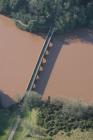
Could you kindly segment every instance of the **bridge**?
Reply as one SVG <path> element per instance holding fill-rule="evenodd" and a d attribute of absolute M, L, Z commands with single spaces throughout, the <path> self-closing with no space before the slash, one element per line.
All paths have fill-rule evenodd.
<path fill-rule="evenodd" d="M 46 56 L 48 55 L 49 47 L 51 46 L 49 46 L 55 30 L 54 28 L 50 28 L 50 29 L 47 36 L 43 46 L 43 48 L 40 55 L 37 63 L 32 75 L 31 79 L 27 88 L 28 94 L 31 93 L 28 91 L 32 91 L 35 87 L 36 85 L 35 84 L 36 79 L 37 80 L 39 76 L 39 72 L 40 72 L 42 68 L 43 60 L 47 61 L 46 60 Z M 13 140 L 13 138 L 19 125 L 21 121 L 21 114 L 19 114 L 21 113 L 17 114 L 16 121 L 11 130 L 10 131 L 9 135 L 7 139 L 9 140 Z M 20 106 L 22 110 L 22 107 L 26 94 L 25 95 L 22 100 L 21 100 L 19 104 L 22 106 Z"/>
<path fill-rule="evenodd" d="M 36 80 L 40 79 L 39 78 L 39 72 L 42 71 L 43 67 L 44 66 L 42 66 L 45 60 L 45 63 L 47 58 L 45 57 L 47 56 L 49 52 L 50 44 L 52 38 L 55 30 L 54 28 L 50 28 L 50 29 L 47 36 L 43 46 L 43 48 L 40 55 L 37 63 L 32 75 L 31 79 L 27 88 L 27 91 L 29 91 L 33 90 L 36 86 L 35 84 Z"/>

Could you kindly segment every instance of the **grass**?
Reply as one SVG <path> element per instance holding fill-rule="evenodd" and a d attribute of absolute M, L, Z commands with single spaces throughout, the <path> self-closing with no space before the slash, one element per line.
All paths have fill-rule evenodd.
<path fill-rule="evenodd" d="M 49 138 L 46 134 L 46 131 L 43 127 L 42 129 L 39 125 L 38 127 L 37 123 L 38 109 L 32 109 L 32 111 L 29 111 L 27 116 L 24 118 L 23 118 L 19 127 L 16 132 L 15 137 L 14 135 L 14 140 L 22 140 L 20 139 L 25 140 L 49 140 L 50 136 Z"/>
<path fill-rule="evenodd" d="M 33 127 L 37 126 L 37 122 L 38 110 L 33 109 L 31 113 L 31 120 L 33 120 L 31 123 L 31 124 Z"/>
<path fill-rule="evenodd" d="M 6 140 L 8 136 L 10 128 L 11 128 L 15 120 L 15 113 L 12 113 L 8 110 L 0 110 L 0 140 Z"/>
<path fill-rule="evenodd" d="M 49 140 L 51 139 L 47 136 L 46 131 L 43 127 L 42 129 L 39 125 L 38 127 L 37 123 L 38 109 L 34 109 L 30 112 L 28 112 L 28 115 L 24 118 L 23 119 L 21 123 L 19 128 L 17 130 L 16 134 L 14 138 L 14 140 L 22 140 L 20 139 L 25 140 Z M 11 112 L 7 110 L 0 110 L 0 140 L 6 140 L 10 129 L 15 120 L 15 115 L 13 112 L 11 115 Z M 85 131 L 81 132 L 80 129 L 76 129 L 78 130 L 71 131 L 71 133 L 67 133 L 63 132 L 58 133 L 57 135 L 53 137 L 53 140 L 84 140 L 82 139 L 87 140 L 93 140 L 93 131 L 91 128 L 89 131 Z M 27 136 L 28 134 L 28 138 Z"/>
<path fill-rule="evenodd" d="M 54 140 L 93 140 L 93 130 L 92 129 L 88 131 L 82 131 L 84 132 L 80 131 L 80 129 L 77 129 L 73 131 L 72 132 L 67 134 L 62 132 L 61 132 L 55 136 L 54 135 Z"/>

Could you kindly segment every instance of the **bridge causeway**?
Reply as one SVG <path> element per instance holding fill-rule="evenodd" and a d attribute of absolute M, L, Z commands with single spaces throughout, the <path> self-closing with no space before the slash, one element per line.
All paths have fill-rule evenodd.
<path fill-rule="evenodd" d="M 54 30 L 54 28 L 50 28 L 50 29 L 47 36 L 43 46 L 43 48 L 40 55 L 37 63 L 32 76 L 28 86 L 27 89 L 27 91 L 31 91 L 36 87 L 35 82 L 38 78 L 39 80 L 39 72 L 43 70 L 43 66 L 44 62 L 43 64 L 44 60 L 46 64 L 47 59 L 46 61 L 47 58 L 45 57 L 47 56 L 49 52 L 49 47 L 51 46 L 49 46 L 54 33 L 55 28 Z"/>

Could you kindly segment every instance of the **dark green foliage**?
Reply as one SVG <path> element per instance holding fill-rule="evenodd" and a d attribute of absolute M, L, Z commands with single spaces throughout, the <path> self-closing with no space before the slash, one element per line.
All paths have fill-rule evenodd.
<path fill-rule="evenodd" d="M 14 18 L 19 19 L 24 23 L 28 25 L 28 26 L 25 30 L 29 31 L 40 32 L 44 32 L 48 30 L 51 25 L 55 25 L 57 31 L 66 31 L 71 30 L 77 27 L 88 26 L 92 27 L 93 25 L 93 1 L 91 0 L 50 0 L 10 0 L 0 0 L 0 13 L 11 16 Z M 22 26 L 23 25 L 17 25 L 21 28 L 24 29 Z"/>
<path fill-rule="evenodd" d="M 29 31 L 40 32 L 44 32 L 48 30 L 51 25 L 53 26 L 55 25 L 56 30 L 60 32 L 67 31 L 71 30 L 78 27 L 93 27 L 93 0 L 5 0 L 0 0 L 0 13 L 2 13 L 9 16 L 12 16 L 13 18 L 20 19 L 23 23 L 28 25 L 28 26 L 25 30 Z M 24 29 L 22 25 L 19 26 Z"/>
<path fill-rule="evenodd" d="M 6 0 L 0 0 L 0 13 L 2 14 L 9 15 L 10 13 L 9 0 L 4 1 Z"/>
<path fill-rule="evenodd" d="M 12 112 L 9 110 L 5 109 L 1 109 L 0 112 L 0 138 L 4 135 L 6 134 L 6 130 L 11 129 L 9 128 L 13 126 L 12 125 L 15 121 L 15 113 L 13 110 Z"/>
<path fill-rule="evenodd" d="M 56 134 L 61 130 L 66 131 L 64 132 L 69 132 L 74 129 L 80 128 L 82 130 L 86 129 L 87 130 L 91 128 L 93 129 L 93 106 L 84 106 L 78 103 L 74 104 L 58 102 L 55 102 L 53 103 L 48 104 L 46 102 L 44 106 L 40 108 L 40 112 L 38 116 L 38 124 L 46 128 L 47 129 L 47 133 L 52 136 Z"/>

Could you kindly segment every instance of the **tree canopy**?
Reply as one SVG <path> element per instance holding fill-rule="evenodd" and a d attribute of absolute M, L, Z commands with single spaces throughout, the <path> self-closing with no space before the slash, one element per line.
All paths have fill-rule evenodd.
<path fill-rule="evenodd" d="M 91 0 L 50 0 L 10 0 L 0 0 L 0 13 L 10 16 L 14 18 L 22 21 L 23 23 L 28 25 L 26 29 L 27 30 L 29 31 L 44 32 L 48 30 L 50 26 L 55 26 L 57 31 L 63 32 L 61 31 L 67 31 L 73 29 L 77 27 L 83 27 L 81 26 L 92 27 L 93 25 L 93 1 Z"/>

